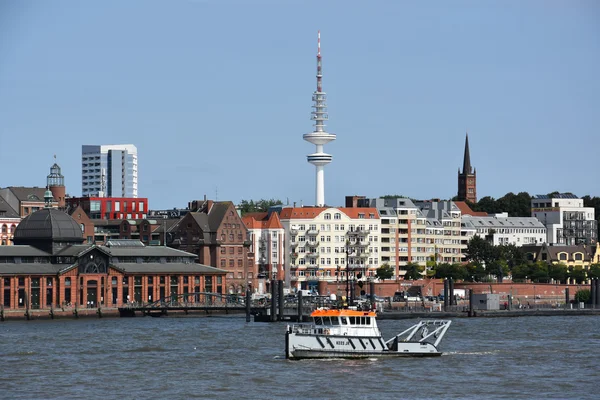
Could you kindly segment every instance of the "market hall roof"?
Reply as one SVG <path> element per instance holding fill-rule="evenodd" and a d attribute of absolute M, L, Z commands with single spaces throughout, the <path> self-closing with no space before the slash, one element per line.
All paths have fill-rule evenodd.
<path fill-rule="evenodd" d="M 206 274 L 224 274 L 228 271 L 197 263 L 117 263 L 110 265 L 127 273 L 153 273 L 164 274 L 173 273 Z"/>
<path fill-rule="evenodd" d="M 53 208 L 46 208 L 35 212 L 23 219 L 15 229 L 13 241 L 16 244 L 28 244 L 27 242 L 31 240 L 47 240 L 57 242 L 83 242 L 83 235 L 81 227 L 73 218 L 64 212 Z"/>

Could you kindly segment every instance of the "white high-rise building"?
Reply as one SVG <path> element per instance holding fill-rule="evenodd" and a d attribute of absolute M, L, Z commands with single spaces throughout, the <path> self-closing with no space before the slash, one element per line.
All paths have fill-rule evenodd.
<path fill-rule="evenodd" d="M 97 197 L 121 197 L 138 198 L 138 167 L 137 148 L 132 144 L 124 144 L 122 145 L 82 145 L 82 196 Z"/>
<path fill-rule="evenodd" d="M 545 195 L 537 195 L 532 197 L 531 202 L 531 208 L 532 216 L 538 219 L 547 229 L 547 243 L 551 244 L 572 245 L 577 245 L 581 244 L 592 245 L 598 241 L 598 230 L 597 223 L 595 219 L 595 212 L 593 207 L 584 207 L 583 200 L 572 194 L 568 193 L 559 193 L 551 196 Z"/>
<path fill-rule="evenodd" d="M 314 132 L 303 135 L 303 139 L 316 146 L 315 152 L 307 156 L 307 161 L 316 166 L 316 194 L 315 207 L 323 207 L 325 204 L 324 187 L 324 166 L 332 162 L 332 155 L 325 153 L 323 147 L 326 144 L 336 139 L 336 134 L 326 133 L 324 123 L 328 118 L 326 102 L 326 94 L 322 89 L 322 68 L 320 48 L 320 31 L 318 37 L 317 70 L 317 88 L 312 97 L 314 104 L 311 119 L 315 121 L 315 128 Z"/>

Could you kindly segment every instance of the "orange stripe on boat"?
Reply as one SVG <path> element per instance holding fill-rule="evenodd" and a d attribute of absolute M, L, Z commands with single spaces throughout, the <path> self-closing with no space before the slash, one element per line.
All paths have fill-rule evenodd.
<path fill-rule="evenodd" d="M 322 317 L 327 316 L 331 317 L 348 316 L 363 316 L 376 317 L 376 313 L 371 311 L 359 311 L 344 309 L 339 310 L 325 309 L 317 309 L 311 313 L 311 317 Z"/>

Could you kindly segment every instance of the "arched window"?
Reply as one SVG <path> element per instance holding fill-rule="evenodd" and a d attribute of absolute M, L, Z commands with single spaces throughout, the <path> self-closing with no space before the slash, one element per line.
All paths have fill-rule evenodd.
<path fill-rule="evenodd" d="M 7 226 L 8 225 L 4 224 L 2 226 L 2 233 L 5 233 L 3 234 L 7 233 Z"/>
<path fill-rule="evenodd" d="M 15 232 L 16 227 L 17 226 L 13 224 L 10 229 L 10 232 L 11 234 Z"/>

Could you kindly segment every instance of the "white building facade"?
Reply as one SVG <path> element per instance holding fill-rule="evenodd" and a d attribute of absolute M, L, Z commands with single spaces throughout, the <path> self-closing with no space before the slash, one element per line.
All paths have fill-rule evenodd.
<path fill-rule="evenodd" d="M 257 280 L 257 285 L 254 291 L 259 294 L 264 294 L 270 292 L 270 283 L 274 280 L 284 280 L 285 276 L 284 266 L 285 258 L 285 233 L 283 227 L 280 222 L 277 212 L 271 212 L 269 213 L 252 213 L 241 218 L 248 230 L 248 237 L 250 244 L 249 252 L 253 255 L 253 260 L 254 264 L 251 269 L 256 274 Z"/>
<path fill-rule="evenodd" d="M 583 200 L 569 193 L 550 195 L 537 195 L 532 198 L 531 203 L 531 208 L 532 216 L 538 219 L 547 229 L 547 234 L 546 243 L 551 244 L 574 245 L 584 244 L 589 245 L 597 244 L 598 238 L 598 229 L 593 207 L 584 207 Z"/>
<path fill-rule="evenodd" d="M 379 264 L 379 250 L 380 220 L 376 208 L 368 208 L 286 207 L 281 210 L 280 219 L 286 235 L 289 240 L 286 247 L 286 282 L 291 282 L 291 287 L 298 289 L 312 289 L 317 287 L 319 281 L 344 282 L 348 273 L 357 278 L 359 273 L 364 277 L 374 277 Z"/>
<path fill-rule="evenodd" d="M 122 145 L 82 145 L 82 196 L 97 197 L 117 197 L 138 198 L 138 166 L 137 147 L 131 144 L 124 144 Z"/>
<path fill-rule="evenodd" d="M 505 245 L 512 244 L 516 246 L 531 245 L 537 245 L 545 243 L 547 235 L 545 226 L 535 217 L 509 217 L 507 213 L 500 213 L 487 216 L 462 216 L 463 227 L 473 229 L 476 235 L 485 239 L 491 239 L 492 245 Z"/>

